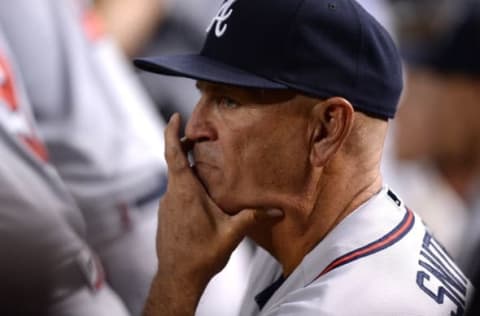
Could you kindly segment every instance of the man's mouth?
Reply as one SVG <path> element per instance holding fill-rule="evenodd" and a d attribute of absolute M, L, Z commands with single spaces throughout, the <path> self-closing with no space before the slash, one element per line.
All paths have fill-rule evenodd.
<path fill-rule="evenodd" d="M 185 136 L 180 139 L 180 141 L 182 150 L 186 155 L 189 162 L 190 167 L 193 167 L 195 164 L 193 153 L 194 142 L 186 137 L 187 136 Z"/>

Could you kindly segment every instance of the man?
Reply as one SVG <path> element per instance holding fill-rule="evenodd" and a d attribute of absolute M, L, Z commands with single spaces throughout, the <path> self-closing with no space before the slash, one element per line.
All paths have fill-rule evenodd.
<path fill-rule="evenodd" d="M 321 1 L 315 0 L 279 1 L 270 0 L 262 1 L 237 0 L 224 2 L 209 27 L 208 37 L 201 54 L 136 60 L 136 65 L 148 71 L 196 78 L 201 97 L 185 129 L 186 141 L 178 141 L 180 118 L 174 114 L 167 127 L 165 135 L 169 180 L 167 191 L 161 202 L 157 246 L 159 264 L 146 307 L 146 315 L 193 315 L 199 298 L 208 280 L 222 268 L 237 243 L 247 235 L 265 250 L 257 253 L 241 315 L 427 315 L 463 314 L 472 290 L 471 285 L 425 228 L 419 218 L 382 182 L 379 166 L 388 119 L 393 117 L 402 87 L 401 63 L 395 47 L 387 32 L 355 1 Z"/>
<path fill-rule="evenodd" d="M 20 75 L 0 26 L 0 206 L 0 314 L 5 315 L 72 315 L 76 316 L 91 315 L 129 315 L 121 301 L 105 283 L 102 267 L 95 254 L 86 244 L 85 223 L 71 196 L 50 163 L 48 152 L 39 137 Z"/>
<path fill-rule="evenodd" d="M 166 188 L 166 166 L 163 156 L 163 122 L 156 116 L 151 103 L 126 62 L 102 28 L 101 20 L 93 13 L 89 1 L 59 1 L 45 0 L 31 3 L 31 1 L 0 2 L 0 21 L 18 62 L 39 130 L 48 148 L 51 160 L 81 211 L 86 223 L 86 236 L 90 245 L 99 255 L 105 268 L 107 281 L 126 304 L 133 316 L 141 313 L 156 266 L 154 237 L 156 229 L 156 211 L 159 197 Z"/>

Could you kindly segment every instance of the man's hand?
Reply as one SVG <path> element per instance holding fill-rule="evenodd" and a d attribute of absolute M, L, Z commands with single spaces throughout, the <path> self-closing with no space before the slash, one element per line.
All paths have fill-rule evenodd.
<path fill-rule="evenodd" d="M 276 209 L 270 211 L 246 209 L 233 216 L 226 214 L 215 204 L 191 169 L 188 160 L 178 137 L 180 122 L 180 116 L 176 113 L 171 119 L 165 131 L 165 154 L 169 171 L 168 189 L 160 203 L 159 220 L 159 226 L 157 234 L 157 253 L 159 260 L 158 272 L 154 280 L 145 312 L 147 316 L 164 315 L 193 315 L 200 296 L 211 278 L 225 266 L 231 253 L 244 237 L 248 229 L 260 221 L 274 220 L 282 217 L 282 213 Z"/>

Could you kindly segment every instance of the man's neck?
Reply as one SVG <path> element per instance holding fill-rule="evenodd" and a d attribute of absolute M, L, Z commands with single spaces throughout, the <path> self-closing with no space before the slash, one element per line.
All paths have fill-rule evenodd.
<path fill-rule="evenodd" d="M 342 182 L 335 181 L 335 185 L 327 179 L 319 187 L 317 197 L 308 203 L 296 205 L 304 205 L 304 209 L 295 208 L 289 209 L 284 209 L 285 217 L 283 221 L 271 227 L 265 228 L 251 234 L 251 238 L 263 247 L 279 261 L 283 268 L 283 273 L 286 278 L 291 274 L 309 252 L 346 217 L 381 190 L 382 182 L 380 175 L 377 171 L 369 175 L 363 175 L 365 180 L 354 185 L 351 177 L 344 177 Z"/>

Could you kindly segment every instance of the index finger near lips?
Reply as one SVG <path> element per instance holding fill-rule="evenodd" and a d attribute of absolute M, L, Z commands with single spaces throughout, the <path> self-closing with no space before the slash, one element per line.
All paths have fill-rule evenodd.
<path fill-rule="evenodd" d="M 165 157 L 170 175 L 176 175 L 185 171 L 190 171 L 190 168 L 186 153 L 182 150 L 182 146 L 180 142 L 179 136 L 180 122 L 180 116 L 178 113 L 174 113 L 171 118 L 165 129 Z"/>

